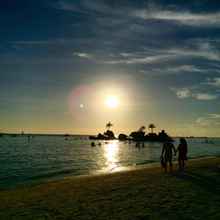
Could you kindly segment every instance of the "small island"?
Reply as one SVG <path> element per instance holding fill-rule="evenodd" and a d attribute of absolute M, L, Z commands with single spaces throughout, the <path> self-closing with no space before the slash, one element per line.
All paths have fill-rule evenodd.
<path fill-rule="evenodd" d="M 146 126 L 142 126 L 136 131 L 131 132 L 130 135 L 127 135 L 122 133 L 118 135 L 118 138 L 116 138 L 114 132 L 111 130 L 110 130 L 113 125 L 110 121 L 106 125 L 106 130 L 103 134 L 101 133 L 100 133 L 96 136 L 89 136 L 89 139 L 92 140 L 114 140 L 118 139 L 120 141 L 126 141 L 145 142 L 160 142 L 173 141 L 173 139 L 164 131 L 166 130 L 161 130 L 158 134 L 154 132 L 154 130 L 156 127 L 153 123 L 149 124 L 148 129 L 149 127 L 150 131 L 149 133 L 145 133 Z"/>
<path fill-rule="evenodd" d="M 115 136 L 114 132 L 109 129 L 114 125 L 110 122 L 109 121 L 106 125 L 106 129 L 108 129 L 103 133 L 104 134 L 100 133 L 96 136 L 89 136 L 89 139 L 94 140 L 113 140 L 117 139 Z"/>

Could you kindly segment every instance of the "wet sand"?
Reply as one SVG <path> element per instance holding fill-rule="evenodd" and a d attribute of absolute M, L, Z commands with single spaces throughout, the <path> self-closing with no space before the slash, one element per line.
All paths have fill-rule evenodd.
<path fill-rule="evenodd" d="M 107 220 L 111 219 L 120 220 L 169 219 L 220 219 L 220 158 L 204 158 L 202 159 L 188 161 L 186 172 L 184 174 L 175 171 L 171 174 L 164 174 L 159 166 L 140 168 L 126 171 L 103 175 L 69 178 L 57 181 L 31 186 L 21 187 L 10 190 L 0 190 L 0 219 L 4 220 L 9 219 L 64 219 L 68 220 L 72 219 L 77 220 L 97 219 Z"/>

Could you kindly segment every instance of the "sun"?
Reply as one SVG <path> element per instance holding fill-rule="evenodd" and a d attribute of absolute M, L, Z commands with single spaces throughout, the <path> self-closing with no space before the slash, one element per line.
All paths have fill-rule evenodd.
<path fill-rule="evenodd" d="M 108 96 L 107 98 L 106 96 L 105 103 L 108 108 L 109 108 L 113 109 L 118 107 L 119 103 L 119 101 L 117 97 L 115 96 Z"/>

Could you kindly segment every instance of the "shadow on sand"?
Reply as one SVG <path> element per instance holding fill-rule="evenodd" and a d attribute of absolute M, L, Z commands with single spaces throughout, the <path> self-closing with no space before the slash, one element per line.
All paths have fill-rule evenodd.
<path fill-rule="evenodd" d="M 219 194 L 220 192 L 220 179 L 218 178 L 220 173 L 220 169 L 213 169 L 206 172 L 205 171 L 205 175 L 199 174 L 195 172 L 191 171 L 187 171 L 183 173 L 175 173 L 174 176 L 179 179 L 192 182 L 193 184 L 194 185 L 199 187 L 207 192 L 214 194 Z M 206 174 L 209 173 L 208 175 Z"/>

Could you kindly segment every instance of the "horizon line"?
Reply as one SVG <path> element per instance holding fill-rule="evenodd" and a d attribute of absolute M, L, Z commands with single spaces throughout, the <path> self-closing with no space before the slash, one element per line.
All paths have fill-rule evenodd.
<path fill-rule="evenodd" d="M 0 132 L 0 135 L 18 135 L 23 136 L 21 135 L 27 136 L 25 135 L 46 136 L 63 136 L 67 135 L 72 136 L 92 136 L 95 134 L 80 134 L 64 133 L 23 133 L 23 135 L 20 131 L 20 133 L 2 132 Z M 177 138 L 183 137 L 188 138 L 220 138 L 220 136 L 193 136 L 185 135 L 187 136 L 181 135 L 175 135 L 177 136 L 172 136 L 170 137 Z"/>

